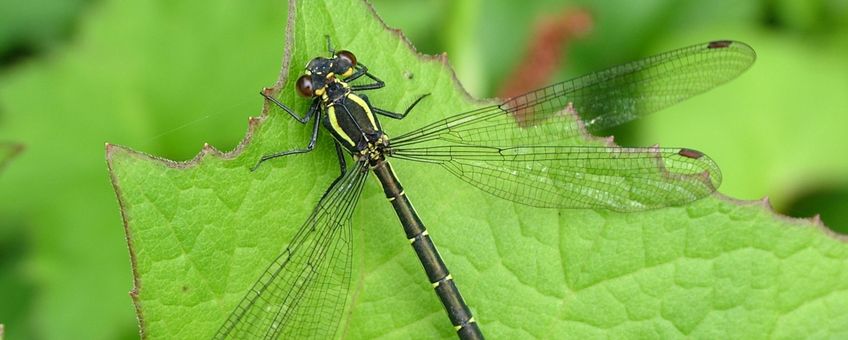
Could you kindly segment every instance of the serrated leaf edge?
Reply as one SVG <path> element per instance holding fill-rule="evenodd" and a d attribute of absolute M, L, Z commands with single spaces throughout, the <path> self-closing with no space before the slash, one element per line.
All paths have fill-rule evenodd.
<path fill-rule="evenodd" d="M 113 168 L 113 157 L 120 152 L 130 156 L 152 161 L 171 168 L 180 169 L 192 168 L 199 165 L 207 155 L 224 159 L 233 159 L 239 156 L 250 144 L 257 129 L 268 118 L 271 105 L 266 100 L 258 117 L 249 117 L 247 130 L 243 139 L 230 151 L 222 152 L 206 142 L 192 159 L 184 161 L 176 161 L 135 150 L 128 147 L 109 143 L 105 145 L 107 167 L 120 209 L 129 252 L 133 276 L 133 287 L 129 294 L 133 300 L 139 327 L 140 338 L 146 338 L 146 326 L 141 302 L 138 297 L 142 286 L 140 276 L 137 270 L 136 252 L 133 246 L 129 217 L 125 208 L 125 202 L 119 180 Z M 376 12 L 373 5 L 364 0 L 356 1 L 365 6 L 367 10 L 381 25 L 384 29 L 392 33 L 423 63 L 435 62 L 441 64 L 442 68 L 450 74 L 455 89 L 461 93 L 465 100 L 482 105 L 498 103 L 503 101 L 497 98 L 481 99 L 472 97 L 461 84 L 445 53 L 430 55 L 420 53 L 400 29 L 389 27 Z M 811 225 L 827 236 L 842 242 L 848 242 L 848 236 L 837 233 L 826 226 L 818 215 L 807 218 L 790 217 L 776 212 L 767 197 L 757 200 L 739 200 L 717 192 L 710 196 L 741 207 L 758 205 L 776 219 L 791 224 L 800 226 Z M 270 95 L 278 95 L 286 82 L 291 62 L 292 49 L 294 36 L 293 32 L 298 0 L 289 0 L 285 34 L 284 51 L 279 75 L 273 86 L 268 89 Z M 614 136 L 600 137 L 590 134 L 582 121 L 576 114 L 564 108 L 563 113 L 575 116 L 579 126 L 580 136 L 590 141 L 602 143 L 610 147 L 621 147 L 614 142 Z"/>

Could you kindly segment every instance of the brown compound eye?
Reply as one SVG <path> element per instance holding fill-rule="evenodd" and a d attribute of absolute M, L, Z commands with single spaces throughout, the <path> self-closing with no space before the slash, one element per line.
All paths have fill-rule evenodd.
<path fill-rule="evenodd" d="M 355 55 L 351 52 L 346 50 L 343 50 L 336 53 L 336 56 L 341 59 L 346 61 L 349 62 L 351 67 L 355 67 L 357 62 Z"/>
<path fill-rule="evenodd" d="M 312 97 L 314 94 L 313 83 L 312 85 L 311 77 L 307 75 L 304 75 L 297 79 L 296 86 L 297 92 L 304 97 Z"/>

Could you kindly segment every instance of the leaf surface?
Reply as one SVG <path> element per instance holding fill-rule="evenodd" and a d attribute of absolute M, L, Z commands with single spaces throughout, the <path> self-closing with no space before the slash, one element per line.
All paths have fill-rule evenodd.
<path fill-rule="evenodd" d="M 569 337 L 789 337 L 809 336 L 836 337 L 848 335 L 848 248 L 843 240 L 827 233 L 813 222 L 776 217 L 764 203 L 732 201 L 715 195 L 683 207 L 627 214 L 604 211 L 535 209 L 494 198 L 435 168 L 395 161 L 396 170 L 485 333 L 492 338 Z M 293 121 L 282 111 L 273 109 L 251 122 L 247 138 L 236 150 L 224 154 L 208 146 L 192 161 L 180 163 L 157 158 L 117 146 L 107 146 L 107 159 L 123 212 L 135 276 L 135 299 L 143 333 L 152 338 L 208 338 L 214 333 L 263 270 L 285 246 L 338 172 L 330 135 L 322 132 L 315 152 L 272 161 L 253 173 L 248 170 L 263 154 L 305 146 L 310 129 Z M 281 100 L 304 113 L 309 102 L 295 95 L 293 83 L 309 59 L 326 53 L 324 35 L 330 35 L 336 48 L 350 50 L 389 86 L 367 94 L 374 105 L 398 112 L 423 93 L 432 93 L 405 121 L 381 120 L 390 137 L 446 116 L 484 105 L 467 97 L 441 59 L 417 56 L 398 33 L 385 28 L 365 4 L 358 2 L 305 0 L 292 2 L 283 72 L 275 89 Z M 348 312 L 343 318 L 341 335 L 351 338 L 453 337 L 453 330 L 375 180 L 367 183 L 354 218 L 355 266 Z M 603 145 L 603 140 L 585 138 L 574 141 L 575 145 Z"/>

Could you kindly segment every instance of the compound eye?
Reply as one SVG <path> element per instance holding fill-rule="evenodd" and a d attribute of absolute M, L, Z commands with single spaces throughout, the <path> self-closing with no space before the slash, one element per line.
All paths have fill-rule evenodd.
<path fill-rule="evenodd" d="M 314 94 L 314 90 L 312 82 L 311 77 L 307 75 L 304 75 L 297 79 L 296 86 L 297 92 L 304 97 L 312 97 Z"/>
<path fill-rule="evenodd" d="M 337 57 L 350 63 L 350 67 L 355 67 L 357 62 L 355 55 L 351 52 L 346 50 L 343 50 L 336 53 Z"/>

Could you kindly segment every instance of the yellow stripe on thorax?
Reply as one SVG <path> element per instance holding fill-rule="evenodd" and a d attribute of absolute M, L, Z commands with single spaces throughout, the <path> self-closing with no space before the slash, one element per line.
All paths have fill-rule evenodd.
<path fill-rule="evenodd" d="M 354 94 L 350 94 L 346 97 L 353 101 L 362 108 L 370 122 L 375 129 L 377 128 L 377 125 L 374 117 L 369 106 L 367 105 L 363 99 Z"/>
<path fill-rule="evenodd" d="M 330 124 L 334 131 L 351 146 L 356 146 L 352 140 L 348 134 L 340 127 L 334 106 L 328 106 L 328 116 Z"/>

